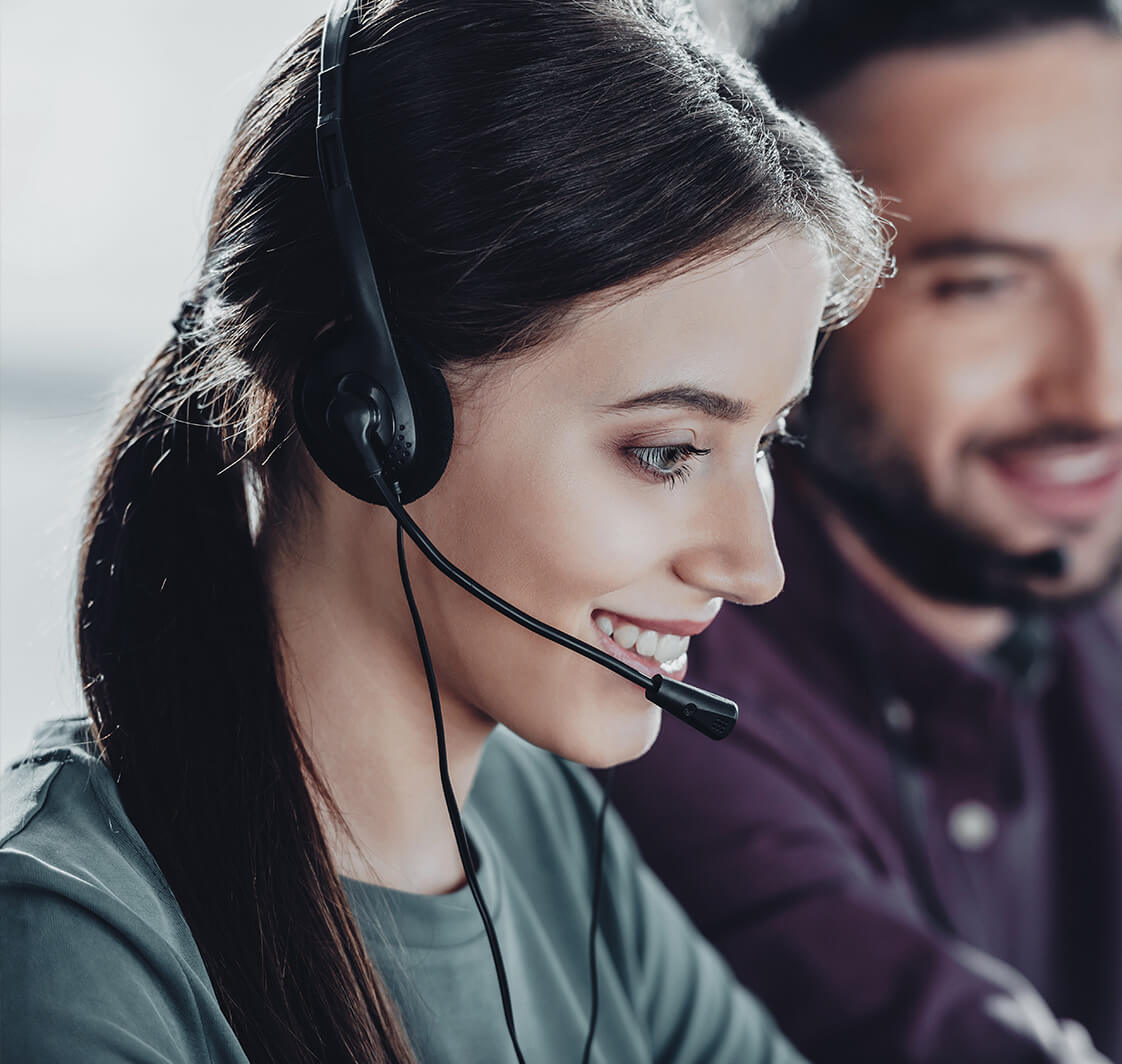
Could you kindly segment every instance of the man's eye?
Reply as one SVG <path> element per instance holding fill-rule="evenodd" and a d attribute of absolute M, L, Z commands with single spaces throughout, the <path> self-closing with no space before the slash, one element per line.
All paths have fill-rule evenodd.
<path fill-rule="evenodd" d="M 694 460 L 710 453 L 708 449 L 697 448 L 690 444 L 631 447 L 625 448 L 625 452 L 644 473 L 666 483 L 669 487 L 684 481 L 689 475 Z"/>
<path fill-rule="evenodd" d="M 1004 275 L 989 275 L 947 279 L 936 282 L 932 288 L 932 294 L 938 300 L 949 300 L 961 298 L 983 298 L 993 296 L 1010 290 L 1016 287 L 1020 280 L 1019 276 L 1011 274 Z"/>

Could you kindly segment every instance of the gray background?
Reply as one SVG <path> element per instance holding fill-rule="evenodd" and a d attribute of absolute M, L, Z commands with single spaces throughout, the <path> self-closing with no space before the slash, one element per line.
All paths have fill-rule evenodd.
<path fill-rule="evenodd" d="M 68 633 L 79 515 L 93 462 L 122 388 L 164 341 L 200 258 L 207 202 L 226 141 L 242 107 L 274 55 L 323 9 L 319 0 L 164 0 L 152 5 L 113 0 L 91 4 L 65 0 L 4 0 L 0 38 L 0 607 L 0 756 L 6 761 L 24 748 L 37 721 L 82 709 Z"/>

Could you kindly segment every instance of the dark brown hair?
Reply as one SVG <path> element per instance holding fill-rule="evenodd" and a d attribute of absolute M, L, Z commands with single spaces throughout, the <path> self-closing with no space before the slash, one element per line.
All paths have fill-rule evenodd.
<path fill-rule="evenodd" d="M 367 957 L 329 854 L 317 808 L 333 808 L 287 710 L 266 587 L 260 574 L 247 488 L 264 522 L 280 522 L 301 462 L 288 408 L 291 376 L 320 329 L 347 311 L 316 169 L 314 135 L 319 33 L 316 24 L 279 60 L 243 116 L 218 184 L 205 258 L 196 292 L 175 336 L 147 368 L 123 410 L 97 474 L 84 541 L 77 620 L 81 671 L 96 734 L 130 816 L 167 877 L 195 937 L 226 1016 L 254 1061 L 406 1061 L 412 1057 L 395 1010 Z M 390 321 L 403 351 L 436 365 L 516 354 L 554 332 L 577 300 L 784 229 L 812 233 L 830 249 L 837 278 L 826 317 L 842 318 L 869 293 L 886 254 L 866 199 L 815 133 L 778 111 L 742 61 L 718 55 L 685 13 L 647 0 L 400 0 L 370 4 L 351 42 L 349 149 Z"/>
<path fill-rule="evenodd" d="M 1108 32 L 1122 32 L 1122 4 L 1117 0 L 846 0 L 780 0 L 769 5 L 758 5 L 750 15 L 740 51 L 757 65 L 769 88 L 783 106 L 801 108 L 842 81 L 868 61 L 898 50 L 987 42 L 1074 23 L 1088 23 Z"/>

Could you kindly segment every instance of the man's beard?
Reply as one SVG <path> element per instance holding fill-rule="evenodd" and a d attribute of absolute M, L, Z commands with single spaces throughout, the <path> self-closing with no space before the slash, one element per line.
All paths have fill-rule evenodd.
<path fill-rule="evenodd" d="M 1048 590 L 1048 584 L 1064 576 L 1068 558 L 1062 545 L 1032 554 L 1011 553 L 935 505 L 921 470 L 902 445 L 887 446 L 873 409 L 823 368 L 820 381 L 799 413 L 799 426 L 807 438 L 801 464 L 821 493 L 834 505 L 874 554 L 908 584 L 935 600 L 963 605 L 1001 607 L 1021 612 L 1070 609 L 1097 601 L 1122 579 L 1122 549 L 1097 585 L 1075 591 Z"/>

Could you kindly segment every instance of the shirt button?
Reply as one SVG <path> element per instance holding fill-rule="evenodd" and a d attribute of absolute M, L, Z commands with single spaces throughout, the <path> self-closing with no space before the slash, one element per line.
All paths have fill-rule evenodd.
<path fill-rule="evenodd" d="M 981 851 L 990 845 L 996 836 L 998 828 L 997 816 L 989 805 L 977 800 L 968 800 L 957 804 L 949 811 L 947 827 L 950 839 L 960 849 L 973 852 Z"/>
<path fill-rule="evenodd" d="M 898 698 L 889 700 L 883 707 L 883 718 L 890 731 L 897 735 L 907 735 L 912 732 L 915 722 L 914 712 L 908 703 Z"/>

